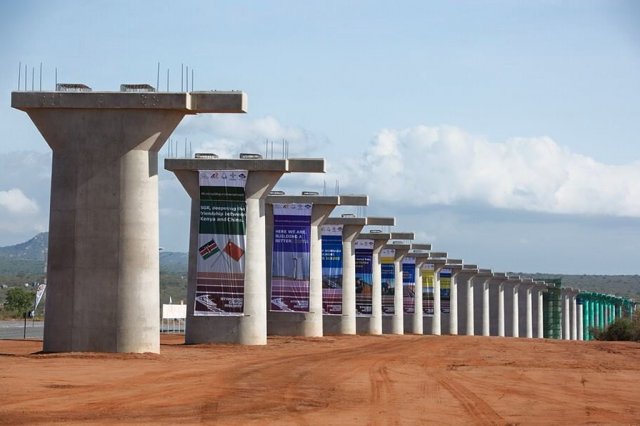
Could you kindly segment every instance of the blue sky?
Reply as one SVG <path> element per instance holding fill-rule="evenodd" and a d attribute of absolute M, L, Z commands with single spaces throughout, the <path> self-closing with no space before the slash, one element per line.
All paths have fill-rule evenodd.
<path fill-rule="evenodd" d="M 450 1 L 249 2 L 91 1 L 0 1 L 0 60 L 0 126 L 5 136 L 0 144 L 0 245 L 15 243 L 47 227 L 49 155 L 47 146 L 25 114 L 10 108 L 10 92 L 17 87 L 18 63 L 28 64 L 29 87 L 34 66 L 37 86 L 39 62 L 43 62 L 43 88 L 53 88 L 55 67 L 61 82 L 83 82 L 97 90 L 116 90 L 122 82 L 156 82 L 157 61 L 161 62 L 161 89 L 166 90 L 166 68 L 170 68 L 170 89 L 180 88 L 180 64 L 188 65 L 195 72 L 195 89 L 241 89 L 249 94 L 249 114 L 242 117 L 190 117 L 174 133 L 178 142 L 188 138 L 194 147 L 234 155 L 242 149 L 262 149 L 265 139 L 290 141 L 290 154 L 327 158 L 327 176 L 288 176 L 281 184 L 287 189 L 333 187 L 338 179 L 343 192 L 365 192 L 372 196 L 368 214 L 397 216 L 399 229 L 413 231 L 440 250 L 496 270 L 586 273 L 637 273 L 640 232 L 640 38 L 640 4 L 632 1 Z M 160 175 L 161 245 L 174 250 L 186 250 L 188 201 L 171 174 Z"/>

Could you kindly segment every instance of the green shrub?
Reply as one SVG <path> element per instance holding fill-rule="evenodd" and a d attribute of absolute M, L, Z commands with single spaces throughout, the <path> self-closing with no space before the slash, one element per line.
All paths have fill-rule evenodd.
<path fill-rule="evenodd" d="M 592 329 L 592 332 L 595 339 L 606 341 L 640 341 L 640 314 L 636 313 L 633 318 L 624 317 L 617 319 L 606 327 L 604 330 Z"/>

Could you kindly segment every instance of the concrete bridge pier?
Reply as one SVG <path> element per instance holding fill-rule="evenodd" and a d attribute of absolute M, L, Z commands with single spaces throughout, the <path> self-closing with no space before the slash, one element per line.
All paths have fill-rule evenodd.
<path fill-rule="evenodd" d="M 12 106 L 27 113 L 53 151 L 48 260 L 48 281 L 43 350 L 49 352 L 93 351 L 98 352 L 159 352 L 159 309 L 158 152 L 184 115 L 202 113 L 246 113 L 246 95 L 241 92 L 156 93 L 149 87 L 149 93 L 130 92 L 123 86 L 122 92 L 93 92 L 85 86 L 79 91 L 77 87 L 67 92 L 12 92 Z"/>

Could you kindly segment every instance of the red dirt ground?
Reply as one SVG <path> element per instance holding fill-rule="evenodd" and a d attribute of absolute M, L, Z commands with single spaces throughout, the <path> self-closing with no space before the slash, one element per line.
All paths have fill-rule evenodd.
<path fill-rule="evenodd" d="M 580 342 L 452 336 L 347 336 L 316 339 L 271 337 L 267 346 L 204 345 L 184 346 L 182 336 L 164 335 L 161 355 L 98 354 L 94 353 L 38 354 L 43 344 L 39 341 L 0 340 L 0 424 L 101 423 L 191 424 L 195 423 L 238 424 L 316 424 L 327 425 L 366 424 L 513 424 L 640 423 L 640 345 L 634 343 Z"/>

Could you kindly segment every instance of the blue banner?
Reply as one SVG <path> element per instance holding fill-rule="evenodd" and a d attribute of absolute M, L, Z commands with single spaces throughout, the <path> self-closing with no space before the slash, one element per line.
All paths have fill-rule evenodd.
<path fill-rule="evenodd" d="M 322 260 L 323 314 L 342 315 L 342 225 L 327 225 L 321 227 L 322 251 Z"/>
<path fill-rule="evenodd" d="M 270 307 L 272 311 L 297 312 L 309 312 L 310 243 L 310 235 L 312 204 L 291 204 L 273 204 L 274 235 L 273 239 L 271 289 Z"/>
<path fill-rule="evenodd" d="M 363 239 L 361 240 L 356 240 L 354 245 L 355 251 L 356 296 L 356 311 L 357 315 L 371 316 L 372 310 L 372 284 L 373 272 L 372 265 L 374 240 Z"/>
<path fill-rule="evenodd" d="M 404 257 L 402 263 L 403 287 L 403 309 L 405 314 L 411 314 L 415 312 L 415 258 L 411 257 Z"/>
<path fill-rule="evenodd" d="M 439 275 L 440 279 L 441 307 L 441 313 L 450 313 L 450 297 L 451 281 L 452 273 L 450 269 L 442 269 Z"/>

